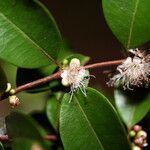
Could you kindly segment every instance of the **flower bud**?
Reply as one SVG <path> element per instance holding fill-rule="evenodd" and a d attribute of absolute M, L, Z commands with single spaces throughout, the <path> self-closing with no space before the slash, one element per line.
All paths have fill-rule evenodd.
<path fill-rule="evenodd" d="M 13 108 L 19 105 L 20 104 L 20 100 L 19 99 L 16 95 L 11 95 L 13 96 L 9 96 L 9 102 L 12 108 Z"/>
<path fill-rule="evenodd" d="M 132 148 L 132 150 L 140 150 L 142 149 L 138 146 L 135 146 L 135 144 Z"/>
<path fill-rule="evenodd" d="M 66 59 L 63 60 L 63 65 L 66 65 L 64 66 L 68 65 L 68 60 Z"/>
<path fill-rule="evenodd" d="M 63 78 L 61 82 L 63 86 L 69 86 L 69 84 L 67 78 Z"/>
<path fill-rule="evenodd" d="M 143 128 L 141 126 L 137 125 L 136 124 L 133 128 L 134 131 L 137 132 L 141 130 Z"/>
<path fill-rule="evenodd" d="M 141 137 L 140 137 L 136 139 L 135 138 L 134 143 L 135 145 L 142 146 L 144 142 L 143 138 Z"/>
<path fill-rule="evenodd" d="M 147 133 L 144 131 L 142 130 L 138 132 L 136 137 L 138 138 L 139 137 L 147 138 Z"/>
<path fill-rule="evenodd" d="M 70 67 L 80 67 L 80 60 L 76 58 L 73 58 L 70 62 Z"/>
<path fill-rule="evenodd" d="M 136 133 L 135 131 L 131 130 L 129 134 L 130 137 L 135 137 Z"/>
<path fill-rule="evenodd" d="M 7 87 L 5 91 L 6 93 L 10 91 L 11 89 L 11 84 L 9 83 L 7 83 Z"/>
<path fill-rule="evenodd" d="M 10 95 L 14 95 L 15 93 L 15 89 L 12 89 L 9 91 Z"/>

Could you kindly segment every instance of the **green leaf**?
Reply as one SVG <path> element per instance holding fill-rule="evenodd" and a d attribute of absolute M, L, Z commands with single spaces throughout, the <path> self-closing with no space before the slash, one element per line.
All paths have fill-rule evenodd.
<path fill-rule="evenodd" d="M 59 62 L 62 62 L 63 59 L 68 56 L 72 54 L 73 54 L 73 50 L 71 49 L 70 48 L 70 47 L 67 43 L 63 42 L 63 50 L 59 52 L 58 59 Z"/>
<path fill-rule="evenodd" d="M 70 94 L 65 94 L 64 99 L 63 97 L 60 113 L 60 133 L 61 137 L 65 150 L 74 150 L 78 149 L 87 150 L 87 149 L 92 150 L 121 150 L 119 149 L 125 150 L 129 150 L 130 148 L 124 129 L 118 117 L 116 112 L 113 107 L 107 99 L 102 94 L 95 90 L 88 87 L 87 92 L 87 97 L 84 97 L 82 93 L 80 92 L 74 95 L 73 99 L 70 104 L 69 102 L 70 98 Z"/>
<path fill-rule="evenodd" d="M 4 150 L 4 148 L 1 142 L 0 143 L 0 150 Z"/>
<path fill-rule="evenodd" d="M 105 17 L 108 24 L 111 29 L 120 42 L 126 47 L 124 48 L 131 48 L 140 46 L 150 40 L 150 27 L 149 29 L 150 23 L 150 11 L 149 7 L 150 5 L 150 1 L 148 0 L 110 0 L 112 1 L 107 0 L 103 0 L 103 8 Z"/>
<path fill-rule="evenodd" d="M 60 104 L 58 100 L 57 100 L 55 96 L 54 96 L 50 98 L 47 103 L 46 107 L 46 111 L 48 119 L 52 125 L 54 129 L 56 129 L 57 131 L 59 119 L 59 108 Z"/>
<path fill-rule="evenodd" d="M 17 140 L 16 138 L 12 145 L 12 150 L 39 150 L 37 149 L 42 150 L 43 150 L 43 149 L 39 142 L 37 142 L 37 141 L 24 138 L 18 138 Z"/>
<path fill-rule="evenodd" d="M 118 89 L 116 89 L 114 95 L 115 93 L 115 100 L 116 106 L 120 115 L 127 126 L 130 128 L 136 124 L 144 118 L 150 109 L 150 94 L 146 92 L 148 92 L 149 91 L 145 91 L 143 92 L 140 88 L 137 92 L 137 90 L 133 91 L 125 91 Z"/>
<path fill-rule="evenodd" d="M 18 86 L 31 82 L 44 77 L 47 76 L 51 75 L 55 70 L 56 69 L 56 65 L 51 65 L 49 66 L 44 67 L 37 69 L 28 69 L 18 68 L 17 71 L 17 80 L 16 78 L 17 82 L 16 80 L 17 86 Z M 49 83 L 45 83 L 45 84 L 39 86 L 26 90 L 28 93 L 33 93 L 42 92 L 48 90 L 50 90 L 50 85 Z"/>
<path fill-rule="evenodd" d="M 59 122 L 60 108 L 60 98 L 62 98 L 63 94 L 64 93 L 57 93 L 57 97 L 56 95 L 51 96 L 47 102 L 46 107 L 46 113 L 49 121 L 55 130 L 59 129 L 58 128 Z"/>
<path fill-rule="evenodd" d="M 4 92 L 6 90 L 7 86 L 7 80 L 4 72 L 2 68 L 0 66 L 0 94 Z"/>
<path fill-rule="evenodd" d="M 150 110 L 149 112 L 145 118 L 144 123 L 144 129 L 148 129 L 147 130 L 148 135 L 150 135 L 150 127 L 149 129 L 150 125 Z"/>
<path fill-rule="evenodd" d="M 62 50 L 62 40 L 59 31 L 53 18 L 49 11 L 37 0 L 31 1 L 33 0 L 0 0 L 0 32 L 1 30 L 0 39 L 0 58 L 1 58 L 17 66 L 24 68 L 35 68 L 48 65 L 52 59 L 56 59 L 59 54 L 59 51 Z"/>
<path fill-rule="evenodd" d="M 15 139 L 24 138 L 37 141 L 38 142 L 44 147 L 46 147 L 46 144 L 43 137 L 47 134 L 46 133 L 43 129 L 43 128 L 40 127 L 39 124 L 36 123 L 31 117 L 26 115 L 19 112 L 13 112 L 8 116 L 6 118 L 6 124 L 7 130 L 9 137 L 11 137 L 15 142 Z"/>

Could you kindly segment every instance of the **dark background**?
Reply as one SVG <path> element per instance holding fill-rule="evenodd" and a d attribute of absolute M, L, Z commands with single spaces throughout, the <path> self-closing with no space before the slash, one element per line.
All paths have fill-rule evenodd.
<path fill-rule="evenodd" d="M 106 23 L 104 18 L 101 4 L 101 0 L 42 0 L 43 3 L 49 8 L 57 23 L 64 39 L 70 44 L 71 48 L 80 53 L 91 57 L 91 62 L 98 62 L 117 59 L 120 58 L 124 58 L 120 51 L 122 46 L 117 40 L 108 27 Z M 36 111 L 42 111 L 45 107 L 45 101 L 44 101 L 46 93 L 31 94 L 22 92 L 17 95 L 21 100 L 21 105 L 17 109 L 26 113 L 30 113 Z M 96 87 L 108 97 L 111 96 L 110 100 L 113 101 L 113 92 L 112 88 L 107 87 L 106 83 L 109 79 L 107 75 L 102 72 L 110 68 L 109 67 L 101 69 L 91 70 L 91 74 L 95 75 L 96 79 L 92 78 L 90 83 L 92 87 Z M 1 62 L 3 68 L 6 73 L 8 81 L 9 81 L 15 89 L 16 83 L 16 74 L 17 68 L 14 66 L 6 62 Z M 5 116 L 9 113 L 10 109 L 8 101 L 2 101 L 0 107 L 0 114 Z"/>
<path fill-rule="evenodd" d="M 112 33 L 105 21 L 102 8 L 101 0 L 46 0 L 42 0 L 42 1 L 48 8 L 51 12 L 55 19 L 58 25 L 63 37 L 75 51 L 76 52 L 87 55 L 91 57 L 91 61 L 89 62 L 98 62 L 117 59 L 119 58 L 123 58 L 123 57 L 120 50 L 121 50 L 121 45 Z M 101 88 L 110 92 L 106 84 L 106 81 L 108 81 L 108 79 L 107 75 L 103 74 L 104 69 L 98 69 L 96 70 L 92 70 L 91 74 L 92 74 L 96 75 L 96 79 L 92 79 L 92 84 L 93 84 L 97 87 Z M 104 68 L 107 69 L 109 68 Z"/>

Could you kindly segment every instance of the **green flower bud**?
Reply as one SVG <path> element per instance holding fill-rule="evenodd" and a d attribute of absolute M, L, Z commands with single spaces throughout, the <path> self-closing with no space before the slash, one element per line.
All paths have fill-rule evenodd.
<path fill-rule="evenodd" d="M 9 93 L 11 94 L 9 95 L 14 95 L 15 93 L 15 89 L 11 89 Z"/>
<path fill-rule="evenodd" d="M 6 93 L 10 91 L 11 89 L 11 84 L 9 83 L 7 83 L 7 87 L 5 91 Z"/>
<path fill-rule="evenodd" d="M 129 136 L 131 137 L 135 137 L 136 133 L 136 132 L 132 130 L 132 131 L 129 132 Z"/>

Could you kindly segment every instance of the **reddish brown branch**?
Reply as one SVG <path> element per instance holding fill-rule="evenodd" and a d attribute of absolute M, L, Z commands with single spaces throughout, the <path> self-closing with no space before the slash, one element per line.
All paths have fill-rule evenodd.
<path fill-rule="evenodd" d="M 45 140 L 52 141 L 58 141 L 58 137 L 55 135 L 48 135 L 44 137 Z"/>
<path fill-rule="evenodd" d="M 47 135 L 43 138 L 46 140 L 51 141 L 57 141 L 58 139 L 59 138 L 55 135 Z M 6 142 L 11 141 L 13 140 L 7 136 L 9 135 L 1 135 L 0 137 L 0 141 L 2 142 Z"/>
<path fill-rule="evenodd" d="M 61 71 L 59 71 L 49 76 L 45 77 L 41 79 L 36 80 L 32 82 L 25 84 L 16 88 L 15 92 L 16 94 L 18 93 L 26 90 L 43 84 L 49 82 L 53 80 L 59 79 L 61 74 Z M 119 60 L 116 60 L 103 62 L 92 64 L 91 64 L 84 66 L 85 69 L 89 69 L 100 68 L 109 66 L 118 65 L 122 63 L 123 59 Z M 8 95 L 7 94 L 3 94 L 0 96 L 0 100 L 2 100 L 8 97 Z"/>
<path fill-rule="evenodd" d="M 18 93 L 26 90 L 37 86 L 51 81 L 54 80 L 61 78 L 60 77 L 61 72 L 59 71 L 49 76 L 45 77 L 41 79 L 36 80 L 32 82 L 25 84 L 21 86 L 17 87 L 15 91 L 17 91 L 14 93 Z"/>
<path fill-rule="evenodd" d="M 87 65 L 83 68 L 87 69 L 91 69 L 98 68 L 107 67 L 105 66 L 109 67 L 108 66 L 118 65 L 122 63 L 123 61 L 123 59 L 119 60 L 109 61 L 103 62 L 92 64 Z"/>

